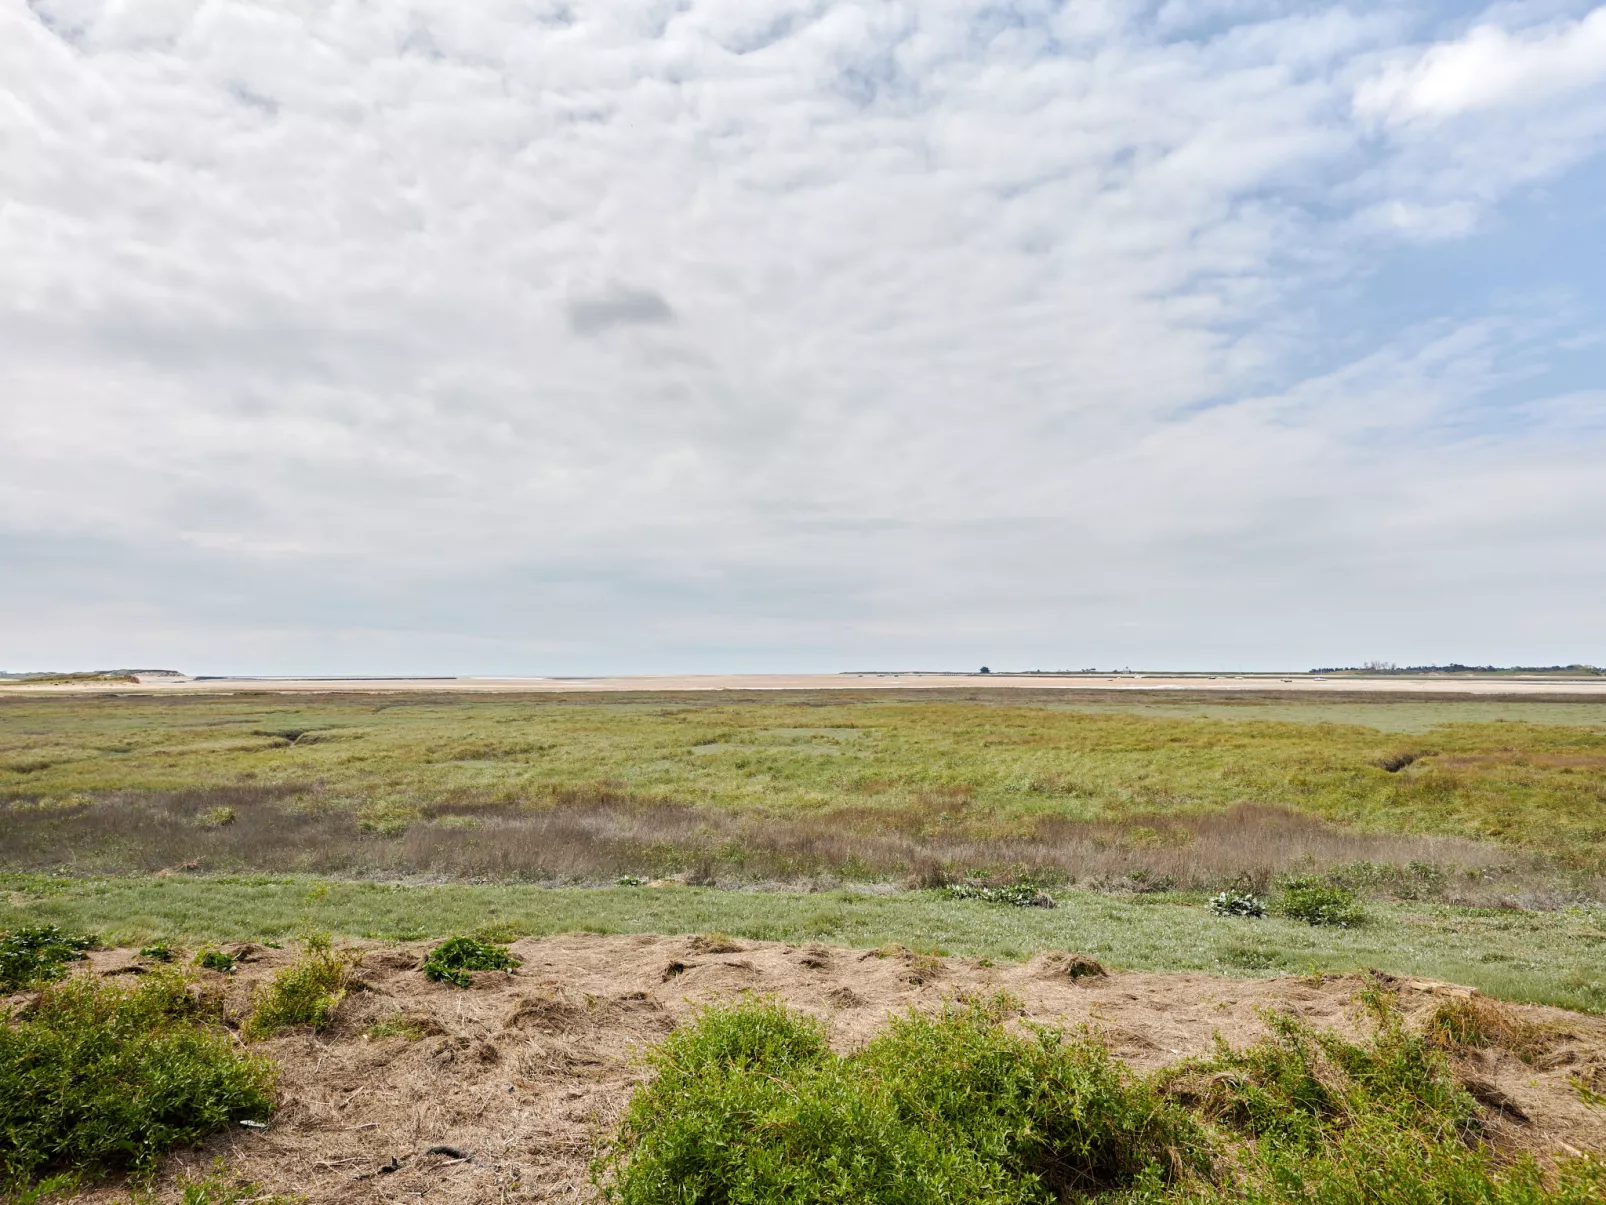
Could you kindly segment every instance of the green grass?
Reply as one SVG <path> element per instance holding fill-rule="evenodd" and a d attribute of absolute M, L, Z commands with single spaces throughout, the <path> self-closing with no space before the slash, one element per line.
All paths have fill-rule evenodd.
<path fill-rule="evenodd" d="M 1054 693 L 1015 699 L 818 694 L 806 696 L 486 697 L 374 696 L 0 697 L 0 798 L 48 811 L 108 797 L 246 785 L 310 793 L 318 808 L 349 810 L 373 833 L 395 835 L 430 809 L 453 803 L 555 799 L 600 793 L 775 815 L 922 816 L 929 825 L 994 835 L 1026 832 L 1043 815 L 1074 819 L 1218 810 L 1240 801 L 1288 807 L 1345 824 L 1486 838 L 1594 865 L 1605 850 L 1606 703 L 1242 700 L 1184 696 L 1070 700 Z M 1419 756 L 1398 774 L 1378 767 L 1403 751 Z"/>
<path fill-rule="evenodd" d="M 269 983 L 258 991 L 241 1029 L 248 1038 L 261 1039 L 287 1028 L 304 1028 L 316 1031 L 326 1028 L 332 1021 L 351 984 L 356 955 L 351 952 L 333 949 L 327 934 L 309 934 L 304 939 L 304 950 L 294 963 L 277 971 Z"/>
<path fill-rule="evenodd" d="M 1320 927 L 1280 917 L 1223 917 L 1210 912 L 1204 897 L 1114 897 L 1088 892 L 1059 892 L 1055 909 L 1005 907 L 944 899 L 937 891 L 878 895 L 848 891 L 816 893 L 722 891 L 687 887 L 552 889 L 515 885 L 387 885 L 296 878 L 183 879 L 146 877 L 91 881 L 15 877 L 0 880 L 0 928 L 53 923 L 123 945 L 286 939 L 313 927 L 338 936 L 417 940 L 496 930 L 499 938 L 572 932 L 727 933 L 756 940 L 822 941 L 868 949 L 894 942 L 969 957 L 1010 960 L 1048 949 L 1080 950 L 1113 967 L 1138 970 L 1193 970 L 1236 975 L 1368 968 L 1466 983 L 1496 997 L 1606 1012 L 1606 916 L 1596 909 L 1540 913 L 1455 908 L 1437 905 L 1372 903 L 1367 924 L 1350 930 Z"/>
<path fill-rule="evenodd" d="M 1358 1042 L 1314 1031 L 1292 1016 L 1268 1015 L 1270 1037 L 1244 1050 L 1218 1044 L 1216 1054 L 1137 1079 L 1114 1062 L 1096 1033 L 1006 1027 L 1015 1005 L 1007 996 L 947 1005 L 941 1015 L 904 1014 L 861 1050 L 834 1055 L 820 1024 L 763 999 L 713 1007 L 662 1042 L 648 1058 L 656 1074 L 634 1094 L 612 1143 L 593 1167 L 606 1200 L 622 1205 L 698 1202 L 756 1205 L 785 1202 L 977 1202 L 983 1205 L 1043 1205 L 1072 1199 L 1148 1205 L 1587 1205 L 1606 1191 L 1606 1166 L 1587 1158 L 1567 1161 L 1549 1178 L 1532 1158 L 1497 1152 L 1481 1140 L 1477 1108 L 1440 1053 L 1402 1025 L 1390 997 L 1375 987 L 1361 994 L 1377 1021 L 1371 1038 Z"/>
<path fill-rule="evenodd" d="M 147 1169 L 168 1149 L 193 1144 L 232 1121 L 267 1117 L 273 1107 L 273 1072 L 266 1062 L 246 1055 L 197 1002 L 182 974 L 169 971 L 149 975 L 132 987 L 79 976 L 44 988 L 33 1005 L 0 1021 L 0 1188 L 19 1188 L 46 1175 L 92 1178 L 120 1168 Z"/>

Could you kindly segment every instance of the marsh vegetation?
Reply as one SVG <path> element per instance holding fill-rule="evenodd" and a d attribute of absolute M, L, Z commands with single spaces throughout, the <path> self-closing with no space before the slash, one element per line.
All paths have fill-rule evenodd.
<path fill-rule="evenodd" d="M 1022 699 L 874 696 L 497 696 L 0 698 L 0 801 L 7 833 L 0 866 L 90 875 L 186 870 L 584 883 L 672 877 L 703 883 L 949 882 L 975 878 L 1093 886 L 1113 891 L 1267 889 L 1279 875 L 1320 872 L 1393 897 L 1546 905 L 1591 896 L 1606 848 L 1606 703 L 1149 697 L 1086 698 L 1049 693 Z"/>

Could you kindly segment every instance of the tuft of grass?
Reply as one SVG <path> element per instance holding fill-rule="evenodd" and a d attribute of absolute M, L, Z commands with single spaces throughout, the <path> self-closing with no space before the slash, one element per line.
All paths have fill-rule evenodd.
<path fill-rule="evenodd" d="M 229 806 L 218 806 L 204 810 L 196 816 L 196 824 L 205 827 L 223 827 L 235 823 L 238 818 L 238 814 L 234 808 Z"/>
<path fill-rule="evenodd" d="M 449 938 L 432 950 L 423 965 L 424 974 L 429 981 L 449 982 L 461 988 L 471 987 L 471 973 L 477 971 L 501 970 L 511 973 L 522 961 L 510 954 L 504 946 L 464 936 Z"/>
<path fill-rule="evenodd" d="M 1550 1049 L 1556 1035 L 1552 1028 L 1525 1020 L 1491 1001 L 1474 997 L 1446 1001 L 1433 1010 L 1424 1026 L 1424 1034 L 1428 1041 L 1440 1049 L 1457 1052 L 1493 1047 L 1504 1049 L 1524 1062 L 1531 1063 Z"/>
<path fill-rule="evenodd" d="M 205 969 L 227 974 L 235 971 L 236 961 L 234 956 L 214 948 L 207 948 L 198 952 L 194 961 L 195 965 Z"/>
<path fill-rule="evenodd" d="M 34 1005 L 0 1023 L 0 1177 L 21 1188 L 51 1174 L 93 1177 L 124 1168 L 149 1169 L 166 1150 L 195 1143 L 233 1120 L 265 1118 L 273 1109 L 274 1072 L 270 1063 L 239 1051 L 214 1014 L 209 1016 L 180 972 L 165 971 L 145 977 L 133 987 L 82 977 L 45 987 Z"/>
<path fill-rule="evenodd" d="M 868 1201 L 896 1205 L 955 1199 L 987 1205 L 1041 1202 L 1144 1183 L 1166 1184 L 1180 1172 L 1205 1167 L 1205 1132 L 1179 1109 L 1127 1075 L 1096 1039 L 1043 1028 L 1019 1035 L 1004 1025 L 1018 1005 L 1003 995 L 966 1003 L 950 1002 L 939 1016 L 906 1013 L 861 1051 L 835 1056 L 819 1023 L 766 999 L 709 1008 L 695 1023 L 673 1033 L 652 1055 L 657 1077 L 635 1093 L 613 1145 L 595 1162 L 592 1173 L 606 1200 L 622 1205 L 696 1201 L 791 1203 Z"/>
<path fill-rule="evenodd" d="M 176 956 L 174 950 L 167 942 L 157 942 L 140 948 L 137 953 L 140 957 L 163 963 L 171 963 Z"/>
<path fill-rule="evenodd" d="M 0 935 L 0 992 L 10 993 L 43 983 L 57 981 L 65 975 L 67 963 L 83 959 L 87 950 L 95 947 L 95 939 L 84 935 L 68 933 L 53 925 L 18 928 Z"/>
<path fill-rule="evenodd" d="M 1286 916 L 1312 925 L 1346 929 L 1356 927 L 1365 921 L 1365 913 L 1355 892 L 1351 889 L 1306 878 L 1295 878 L 1286 882 L 1279 910 Z"/>
<path fill-rule="evenodd" d="M 376 1040 L 392 1037 L 402 1037 L 411 1042 L 420 1040 L 429 1035 L 429 1029 L 417 1020 L 398 1013 L 374 1020 L 365 1031 L 366 1038 Z"/>
<path fill-rule="evenodd" d="M 257 1039 L 268 1037 L 285 1028 L 300 1027 L 318 1031 L 328 1027 L 353 983 L 352 974 L 361 954 L 334 949 L 327 934 L 312 934 L 305 937 L 303 953 L 294 963 L 279 970 L 265 988 L 259 988 L 242 1029 L 248 1038 Z"/>

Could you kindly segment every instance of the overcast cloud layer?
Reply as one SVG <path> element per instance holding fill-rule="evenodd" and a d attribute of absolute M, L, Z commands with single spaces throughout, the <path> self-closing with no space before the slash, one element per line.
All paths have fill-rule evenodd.
<path fill-rule="evenodd" d="M 198 672 L 583 672 L 1002 666 L 1299 667 L 1359 660 L 1606 661 L 1606 8 L 1576 3 L 1311 5 L 1255 0 L 1078 3 L 508 0 L 0 0 L 0 667 L 168 664 Z"/>

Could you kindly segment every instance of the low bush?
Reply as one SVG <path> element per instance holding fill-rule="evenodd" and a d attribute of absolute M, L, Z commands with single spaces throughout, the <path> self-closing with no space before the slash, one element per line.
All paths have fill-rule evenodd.
<path fill-rule="evenodd" d="M 81 976 L 43 989 L 34 1004 L 0 1022 L 0 1177 L 19 1188 L 47 1173 L 95 1175 L 122 1168 L 147 1169 L 167 1149 L 196 1142 L 234 1120 L 263 1118 L 272 1111 L 274 1074 L 270 1063 L 244 1053 L 198 1002 L 183 974 L 162 970 L 129 987 Z"/>
<path fill-rule="evenodd" d="M 611 1145 L 592 1167 L 604 1199 L 616 1205 L 778 1205 L 782 1202 L 896 1205 L 942 1201 L 1044 1205 L 1077 1200 L 1115 1205 L 1596 1205 L 1606 1197 L 1606 1164 L 1587 1158 L 1564 1161 L 1550 1174 L 1530 1158 L 1496 1152 L 1483 1140 L 1479 1110 L 1433 1042 L 1404 1028 L 1392 997 L 1375 984 L 1360 997 L 1377 1023 L 1372 1037 L 1358 1041 L 1313 1030 L 1295 1017 L 1267 1013 L 1268 1037 L 1237 1051 L 1219 1040 L 1215 1053 L 1134 1081 L 1093 1038 L 1031 1027 L 1017 1034 L 1004 1025 L 1014 1006 L 1007 997 L 947 1005 L 939 1016 L 909 1013 L 855 1054 L 834 1055 L 819 1023 L 763 999 L 714 1007 L 664 1041 L 650 1057 L 657 1076 L 636 1091 Z"/>
<path fill-rule="evenodd" d="M 1304 921 L 1310 925 L 1352 928 L 1364 922 L 1365 915 L 1354 890 L 1314 880 L 1299 878 L 1286 882 L 1279 910 L 1282 914 L 1290 918 Z"/>
<path fill-rule="evenodd" d="M 1208 905 L 1211 911 L 1219 915 L 1238 917 L 1262 917 L 1266 910 L 1264 901 L 1251 893 L 1237 890 L 1225 890 L 1210 898 Z"/>
<path fill-rule="evenodd" d="M 1391 998 L 1374 989 L 1362 994 L 1379 1025 L 1372 1039 L 1355 1043 L 1333 1033 L 1317 1033 L 1296 1018 L 1268 1013 L 1269 1037 L 1245 1050 L 1234 1051 L 1219 1041 L 1216 1055 L 1161 1072 L 1158 1081 L 1166 1095 L 1212 1123 L 1227 1141 L 1214 1183 L 1193 1185 L 1185 1195 L 1192 1205 L 1576 1205 L 1599 1201 L 1606 1186 L 1606 1166 L 1586 1159 L 1563 1165 L 1558 1175 L 1548 1179 L 1532 1160 L 1499 1158 L 1481 1139 L 1478 1108 L 1429 1041 L 1404 1029 Z"/>
<path fill-rule="evenodd" d="M 970 883 L 961 883 L 941 888 L 942 893 L 950 899 L 970 900 L 1024 907 L 1055 907 L 1055 900 L 1032 884 L 1019 884 L 1004 886 L 987 886 Z"/>
<path fill-rule="evenodd" d="M 476 971 L 499 970 L 510 972 L 522 962 L 511 955 L 506 947 L 464 936 L 458 936 L 447 940 L 432 950 L 423 965 L 424 974 L 430 981 L 449 982 L 464 989 L 472 985 L 471 973 Z"/>
<path fill-rule="evenodd" d="M 166 943 L 154 943 L 141 948 L 137 953 L 140 957 L 163 963 L 171 963 L 175 957 L 175 953 L 171 946 Z"/>
<path fill-rule="evenodd" d="M 279 970 L 265 987 L 259 989 L 241 1030 L 252 1039 L 266 1038 L 284 1028 L 301 1027 L 319 1031 L 329 1025 L 352 984 L 352 974 L 360 955 L 333 949 L 327 935 L 313 935 L 306 938 L 304 951 L 296 962 Z"/>
<path fill-rule="evenodd" d="M 1024 1036 L 1005 1029 L 1014 1002 L 1004 996 L 948 1007 L 938 1017 L 907 1013 L 861 1051 L 842 1057 L 831 1052 L 820 1024 L 771 1002 L 750 1000 L 709 1010 L 694 1024 L 673 1033 L 653 1055 L 657 1078 L 636 1091 L 614 1144 L 593 1167 L 605 1199 L 623 1205 L 702 1202 L 875 1202 L 882 1205 L 950 1200 L 995 1205 L 1050 1201 L 1103 1189 L 1166 1183 L 1182 1170 L 1204 1168 L 1204 1132 L 1179 1109 L 1128 1077 L 1099 1041 L 1040 1028 Z"/>
<path fill-rule="evenodd" d="M 53 925 L 15 929 L 0 936 L 0 992 L 8 993 L 60 979 L 65 975 L 67 962 L 84 959 L 86 950 L 93 948 L 96 942 L 88 936 L 67 933 Z"/>
<path fill-rule="evenodd" d="M 221 973 L 232 973 L 235 969 L 236 960 L 234 956 L 217 949 L 209 948 L 199 951 L 194 961 L 196 965 L 204 969 L 215 971 Z"/>

